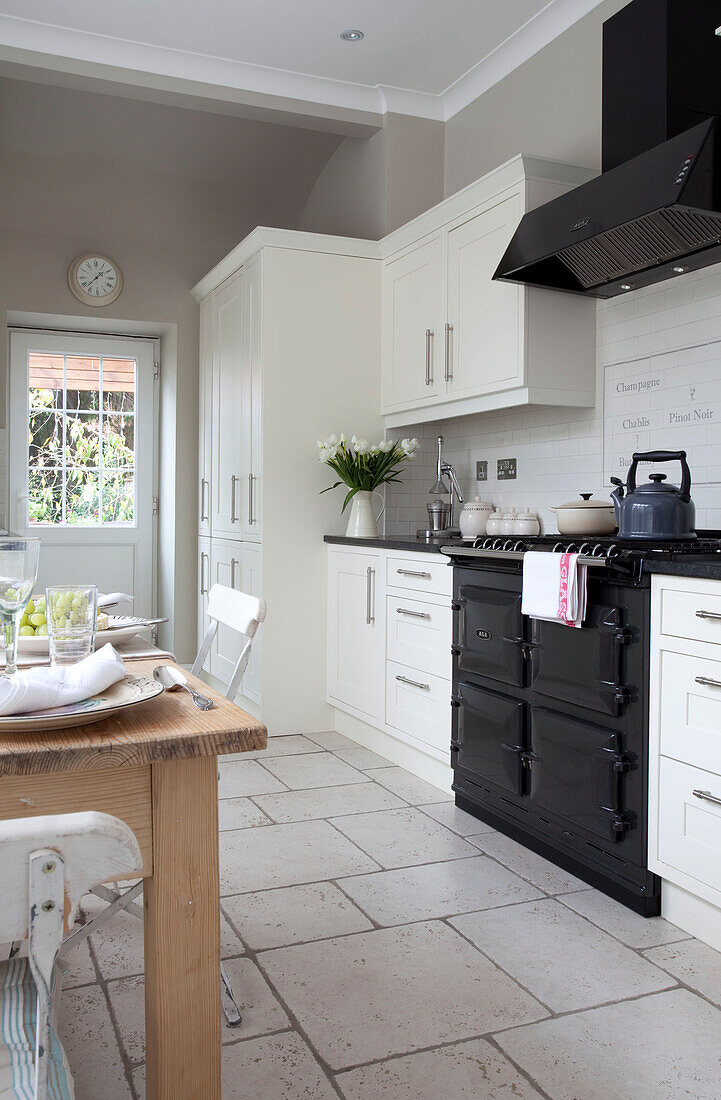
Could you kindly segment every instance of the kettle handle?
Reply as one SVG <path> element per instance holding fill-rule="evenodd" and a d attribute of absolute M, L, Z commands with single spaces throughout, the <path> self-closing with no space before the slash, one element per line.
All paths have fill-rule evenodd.
<path fill-rule="evenodd" d="M 627 478 L 627 493 L 632 493 L 636 487 L 636 469 L 639 461 L 656 462 L 669 462 L 678 460 L 681 464 L 682 478 L 678 494 L 681 500 L 688 502 L 690 498 L 691 477 L 687 459 L 687 453 L 683 451 L 672 451 L 659 450 L 633 454 Z"/>

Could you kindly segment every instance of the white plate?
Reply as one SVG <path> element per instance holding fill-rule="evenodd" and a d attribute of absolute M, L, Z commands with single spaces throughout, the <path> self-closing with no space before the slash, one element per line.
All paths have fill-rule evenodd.
<path fill-rule="evenodd" d="M 0 717 L 0 732 L 39 732 L 89 724 L 106 719 L 122 709 L 151 699 L 162 693 L 164 687 L 153 679 L 126 674 L 125 678 L 98 695 L 86 700 L 55 709 L 10 716 Z"/>
<path fill-rule="evenodd" d="M 108 642 L 112 644 L 119 644 L 130 639 L 146 628 L 142 625 L 146 620 L 129 616 L 109 616 L 109 624 L 116 627 L 111 630 L 98 631 L 95 636 L 95 645 L 97 649 Z M 18 655 L 48 656 L 49 652 L 48 636 L 21 636 L 18 640 Z"/>

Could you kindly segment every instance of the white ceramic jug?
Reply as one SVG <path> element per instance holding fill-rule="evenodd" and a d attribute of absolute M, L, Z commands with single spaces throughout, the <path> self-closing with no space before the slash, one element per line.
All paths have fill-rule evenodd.
<path fill-rule="evenodd" d="M 375 492 L 381 495 L 378 490 L 366 491 L 361 490 L 356 493 L 351 502 L 351 509 L 345 537 L 362 538 L 378 538 L 377 522 L 385 509 L 385 503 L 376 517 L 372 503 L 372 497 Z"/>
<path fill-rule="evenodd" d="M 493 511 L 492 505 L 477 497 L 472 501 L 467 501 L 464 505 L 459 518 L 459 525 L 462 538 L 477 538 L 486 534 L 486 524 Z"/>

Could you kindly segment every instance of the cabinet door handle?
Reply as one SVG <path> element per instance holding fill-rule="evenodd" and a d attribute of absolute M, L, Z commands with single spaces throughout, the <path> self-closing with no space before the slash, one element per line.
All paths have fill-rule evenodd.
<path fill-rule="evenodd" d="M 425 349 L 426 357 L 425 364 L 426 368 L 425 381 L 426 386 L 430 386 L 432 383 L 431 350 L 433 334 L 432 330 L 428 329 L 427 328 L 425 336 Z"/>
<path fill-rule="evenodd" d="M 374 621 L 372 592 L 375 570 L 369 566 L 366 571 L 366 624 L 371 625 Z"/>
<path fill-rule="evenodd" d="M 451 366 L 451 334 L 453 330 L 453 326 L 449 323 L 445 323 L 445 359 L 444 380 L 447 382 L 451 381 L 453 377 Z"/>
<path fill-rule="evenodd" d="M 248 475 L 248 514 L 249 518 L 248 521 L 251 526 L 256 523 L 254 512 L 254 482 L 255 478 L 252 473 Z"/>
<path fill-rule="evenodd" d="M 396 608 L 397 614 L 422 619 L 431 619 L 431 614 L 424 612 L 419 612 L 398 607 Z"/>
<path fill-rule="evenodd" d="M 209 517 L 208 514 L 206 502 L 206 490 L 210 487 L 208 482 L 205 478 L 201 478 L 201 521 L 207 521 Z"/>
<path fill-rule="evenodd" d="M 412 577 L 417 577 L 427 579 L 431 579 L 431 574 L 426 571 L 419 571 L 407 570 L 399 568 L 395 571 L 400 575 Z"/>
<path fill-rule="evenodd" d="M 700 800 L 708 801 L 721 806 L 721 798 L 714 795 L 709 791 L 694 789 L 691 793 Z"/>
<path fill-rule="evenodd" d="M 238 559 L 232 558 L 230 563 L 231 567 L 231 588 L 236 588 L 235 577 L 235 571 L 238 564 Z"/>
<path fill-rule="evenodd" d="M 236 486 L 239 480 L 234 474 L 231 478 L 231 500 L 230 519 L 231 523 L 236 523 L 238 520 L 236 505 Z"/>
<path fill-rule="evenodd" d="M 208 554 L 204 552 L 201 552 L 201 565 L 200 588 L 200 594 L 203 595 L 208 594 L 208 591 L 205 568 L 206 564 L 209 560 Z"/>
<path fill-rule="evenodd" d="M 700 685 L 721 688 L 721 681 L 701 676 L 697 676 L 699 677 L 695 677 L 695 682 Z"/>
<path fill-rule="evenodd" d="M 401 675 L 396 675 L 395 679 L 400 682 L 423 690 L 430 690 L 430 685 L 426 683 L 423 683 L 412 680 Z"/>
<path fill-rule="evenodd" d="M 696 611 L 696 616 L 702 619 L 721 620 L 721 613 L 702 610 Z"/>

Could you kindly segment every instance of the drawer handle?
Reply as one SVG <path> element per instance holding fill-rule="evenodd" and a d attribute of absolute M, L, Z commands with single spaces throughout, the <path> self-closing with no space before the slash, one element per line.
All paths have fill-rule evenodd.
<path fill-rule="evenodd" d="M 718 688 L 721 688 L 721 681 L 701 676 L 695 677 L 695 682 L 700 685 Z"/>
<path fill-rule="evenodd" d="M 397 614 L 422 619 L 430 619 L 431 615 L 428 613 L 409 610 L 399 607 L 396 610 Z"/>
<path fill-rule="evenodd" d="M 395 572 L 400 575 L 411 577 L 417 577 L 425 579 L 431 579 L 431 574 L 426 571 L 415 571 L 398 568 Z"/>
<path fill-rule="evenodd" d="M 697 618 L 705 619 L 716 620 L 721 620 L 721 613 L 701 610 L 695 612 Z"/>
<path fill-rule="evenodd" d="M 708 801 L 721 806 L 721 798 L 713 795 L 710 791 L 698 790 L 692 790 L 692 794 L 700 800 Z"/>
<path fill-rule="evenodd" d="M 426 683 L 417 682 L 405 677 L 401 675 L 396 675 L 395 679 L 405 684 L 424 690 L 430 690 L 430 685 Z"/>

